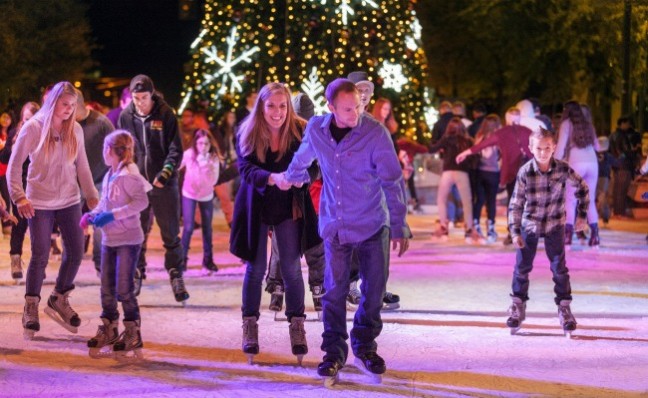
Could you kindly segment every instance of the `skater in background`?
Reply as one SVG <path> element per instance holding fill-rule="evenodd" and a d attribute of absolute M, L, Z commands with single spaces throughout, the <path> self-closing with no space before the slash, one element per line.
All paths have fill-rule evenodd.
<path fill-rule="evenodd" d="M 12 278 L 17 281 L 23 279 L 23 262 L 22 258 L 24 238 L 28 227 L 26 218 L 20 216 L 16 204 L 10 201 L 13 215 L 17 218 L 17 222 L 13 227 L 11 231 L 10 244 L 10 253 Z M 8 165 L 11 155 L 13 146 L 22 127 L 40 108 L 39 104 L 35 102 L 28 102 L 23 105 L 20 114 L 20 121 L 11 132 L 5 146 L 0 152 L 0 163 Z M 22 179 L 23 187 L 26 187 L 27 173 L 29 163 L 29 159 L 23 164 L 22 173 Z"/>
<path fill-rule="evenodd" d="M 71 332 L 76 333 L 81 320 L 69 303 L 69 295 L 75 287 L 74 281 L 83 256 L 83 232 L 79 226 L 81 215 L 81 188 L 89 208 L 93 209 L 98 204 L 98 194 L 94 186 L 85 150 L 82 127 L 75 121 L 77 93 L 70 82 L 60 82 L 54 86 L 43 106 L 22 128 L 12 151 L 8 172 L 11 199 L 16 203 L 19 215 L 28 219 L 30 232 L 32 256 L 27 270 L 25 304 L 22 322 L 26 338 L 32 338 L 34 333 L 40 330 L 38 307 L 41 299 L 40 294 L 49 257 L 50 236 L 54 222 L 58 223 L 63 239 L 64 251 L 55 286 L 48 300 L 45 312 Z M 23 164 L 30 157 L 26 189 L 22 180 Z"/>
<path fill-rule="evenodd" d="M 516 251 L 516 261 L 513 275 L 510 314 L 507 323 L 514 333 L 519 329 L 525 318 L 526 303 L 529 299 L 529 277 L 540 238 L 544 237 L 545 251 L 549 260 L 554 282 L 555 303 L 558 307 L 558 317 L 565 333 L 569 334 L 576 329 L 576 321 L 571 312 L 570 305 L 572 298 L 569 272 L 566 266 L 564 233 L 566 221 L 565 219 L 566 185 L 574 186 L 574 194 L 578 201 L 575 230 L 582 230 L 586 225 L 589 202 L 589 189 L 584 180 L 565 162 L 553 157 L 556 146 L 555 134 L 550 131 L 542 128 L 530 136 L 530 149 L 534 158 L 521 167 L 517 175 L 513 196 L 510 202 L 508 218 L 509 228 Z"/>
<path fill-rule="evenodd" d="M 182 159 L 182 150 L 176 117 L 173 111 L 155 91 L 152 80 L 147 75 L 137 75 L 130 81 L 130 89 L 133 101 L 121 112 L 118 127 L 129 131 L 135 139 L 135 158 L 141 173 L 154 187 L 149 193 L 149 205 L 141 214 L 142 226 L 145 236 L 135 276 L 135 294 L 139 295 L 143 279 L 146 275 L 146 244 L 148 235 L 151 231 L 154 217 L 159 227 L 165 251 L 164 267 L 168 273 L 175 300 L 184 303 L 189 297 L 184 282 L 182 271 L 185 267 L 180 235 L 180 198 L 177 171 Z"/>
<path fill-rule="evenodd" d="M 613 157 L 609 151 L 609 138 L 605 136 L 601 136 L 597 138 L 599 143 L 597 151 L 598 167 L 598 177 L 596 195 L 596 200 L 597 210 L 602 220 L 604 225 L 607 225 L 611 216 L 611 210 L 608 198 L 609 194 L 610 179 L 612 170 L 612 167 L 617 166 L 619 162 Z"/>
<path fill-rule="evenodd" d="M 230 241 L 230 252 L 245 261 L 246 267 L 242 291 L 243 351 L 250 359 L 259 352 L 258 329 L 257 321 L 259 317 L 263 279 L 268 265 L 266 248 L 270 226 L 276 236 L 280 266 L 285 288 L 286 306 L 285 314 L 289 323 L 289 335 L 293 354 L 300 360 L 308 351 L 304 327 L 305 316 L 304 297 L 304 286 L 299 261 L 300 253 L 322 242 L 317 233 L 316 215 L 306 186 L 289 189 L 290 185 L 279 187 L 281 183 L 286 184 L 280 177 L 287 168 L 301 142 L 305 122 L 294 113 L 289 89 L 281 83 L 268 83 L 261 90 L 250 114 L 239 127 L 238 136 L 239 151 L 238 162 L 241 179 L 241 186 L 236 197 Z"/>
<path fill-rule="evenodd" d="M 632 119 L 627 116 L 623 116 L 617 119 L 617 129 L 609 136 L 610 144 L 610 152 L 618 161 L 618 165 L 613 168 L 614 174 L 612 192 L 614 217 L 625 218 L 629 216 L 630 212 L 630 200 L 627 194 L 636 169 L 639 165 L 639 161 L 641 152 L 641 135 L 634 129 Z"/>
<path fill-rule="evenodd" d="M 376 340 L 382 329 L 381 311 L 389 269 L 389 250 L 390 240 L 400 256 L 407 250 L 411 233 L 405 219 L 407 211 L 403 186 L 403 175 L 388 132 L 384 126 L 368 115 L 364 115 L 359 92 L 352 80 L 336 79 L 326 87 L 326 97 L 331 114 L 313 117 L 309 122 L 303 141 L 285 174 L 286 181 L 298 184 L 309 180 L 307 170 L 313 161 L 318 160 L 324 181 L 320 207 L 319 232 L 324 239 L 326 264 L 324 281 L 326 292 L 323 298 L 323 317 L 324 327 L 322 349 L 326 354 L 318 367 L 318 374 L 331 380 L 336 379 L 348 356 L 346 313 L 346 298 L 348 294 L 352 255 L 355 250 L 358 254 L 362 296 L 351 330 L 351 343 L 357 366 L 372 375 L 380 375 L 386 371 L 385 361 L 378 355 Z"/>
<path fill-rule="evenodd" d="M 219 177 L 220 163 L 216 142 L 208 130 L 198 129 L 194 134 L 190 147 L 184 152 L 180 170 L 185 169 L 185 174 L 182 189 L 182 209 L 183 217 L 182 246 L 185 264 L 187 264 L 189 247 L 194 228 L 194 215 L 197 205 L 200 212 L 202 232 L 203 248 L 202 269 L 208 273 L 219 271 L 218 267 L 214 264 L 212 251 L 212 230 L 214 187 Z"/>
<path fill-rule="evenodd" d="M 554 158 L 561 160 L 565 160 L 574 171 L 585 180 L 590 191 L 595 199 L 598 176 L 598 160 L 595 152 L 599 149 L 598 141 L 594 127 L 586 118 L 579 103 L 575 101 L 569 101 L 564 104 L 563 109 L 561 123 L 559 127 L 558 141 Z M 565 246 L 571 246 L 574 229 L 576 202 L 573 186 L 568 185 L 566 189 L 566 204 Z M 595 200 L 590 200 L 587 215 L 590 232 L 590 236 L 588 244 L 591 247 L 598 247 L 600 240 L 598 232 L 598 214 Z M 584 242 L 586 237 L 583 233 L 578 236 Z"/>
<path fill-rule="evenodd" d="M 130 133 L 124 130 L 115 130 L 104 139 L 103 159 L 109 169 L 104 178 L 100 204 L 92 211 L 83 215 L 79 224 L 82 229 L 87 229 L 91 225 L 102 230 L 101 259 L 101 303 L 102 307 L 101 320 L 97 335 L 87 342 L 92 357 L 98 357 L 101 349 L 106 346 L 112 346 L 112 351 L 123 354 L 135 350 L 137 355 L 142 356 L 139 352 L 143 345 L 140 332 L 140 311 L 134 291 L 134 275 L 144 235 L 139 218 L 140 212 L 148 206 L 147 192 L 152 189 L 151 184 L 143 178 L 134 162 L 134 141 Z M 119 336 L 118 329 L 119 314 L 117 302 L 121 302 L 124 315 L 123 320 L 125 331 Z"/>

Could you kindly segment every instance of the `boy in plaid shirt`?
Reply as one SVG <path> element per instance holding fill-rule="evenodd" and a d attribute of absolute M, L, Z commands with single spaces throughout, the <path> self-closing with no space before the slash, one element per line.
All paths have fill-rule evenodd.
<path fill-rule="evenodd" d="M 578 200 L 577 215 L 575 231 L 582 231 L 587 224 L 586 212 L 589 204 L 589 188 L 583 180 L 566 162 L 552 158 L 556 145 L 555 134 L 542 128 L 530 136 L 529 146 L 534 158 L 520 168 L 509 207 L 508 221 L 513 243 L 517 249 L 515 266 L 512 283 L 512 304 L 509 310 L 510 316 L 507 321 L 513 335 L 517 332 L 525 318 L 526 301 L 528 300 L 529 278 L 540 237 L 544 237 L 545 251 L 549 259 L 555 285 L 555 302 L 558 307 L 558 317 L 565 333 L 569 338 L 577 323 L 570 311 L 570 304 L 572 299 L 569 275 L 565 260 L 564 232 L 566 223 L 565 208 L 566 184 L 572 184 L 576 189 L 575 195 Z"/>

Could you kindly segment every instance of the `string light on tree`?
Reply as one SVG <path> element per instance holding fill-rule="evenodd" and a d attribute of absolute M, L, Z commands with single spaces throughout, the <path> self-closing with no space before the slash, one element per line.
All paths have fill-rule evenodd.
<path fill-rule="evenodd" d="M 215 79 L 221 76 L 221 86 L 218 92 L 220 94 L 224 94 L 228 91 L 227 86 L 228 78 L 230 82 L 229 92 L 242 91 L 242 87 L 239 82 L 245 77 L 242 75 L 236 75 L 233 68 L 241 62 L 252 63 L 250 56 L 261 50 L 257 45 L 245 51 L 237 57 L 233 57 L 233 52 L 238 40 L 236 33 L 238 28 L 233 27 L 230 32 L 230 36 L 226 39 L 227 47 L 226 55 L 224 59 L 218 56 L 217 50 L 213 45 L 209 48 L 203 48 L 202 50 L 206 57 L 205 61 L 208 63 L 217 63 L 221 67 L 213 73 L 204 75 L 205 79 L 201 86 L 201 88 Z"/>
<path fill-rule="evenodd" d="M 401 64 L 396 64 L 385 61 L 382 66 L 378 73 L 383 80 L 383 88 L 389 88 L 393 89 L 397 92 L 401 92 L 404 85 L 408 83 L 408 79 L 404 76 L 403 72 L 403 68 Z"/>
<path fill-rule="evenodd" d="M 324 93 L 324 88 L 323 84 L 319 81 L 319 75 L 316 67 L 313 67 L 310 74 L 307 80 L 302 81 L 301 87 L 305 94 L 310 98 L 314 105 L 314 111 L 315 115 L 322 115 L 328 111 L 325 98 L 321 95 Z"/>
<path fill-rule="evenodd" d="M 354 9 L 351 5 L 352 0 L 340 0 L 340 6 L 335 10 L 341 17 L 342 22 L 344 26 L 347 26 L 349 21 L 349 16 L 355 15 Z M 375 1 L 371 0 L 362 0 L 360 5 L 364 6 L 368 5 L 376 9 L 379 7 Z M 327 0 L 311 0 L 314 1 L 319 1 L 321 5 L 325 5 L 327 2 Z M 335 2 L 335 0 L 332 1 Z"/>

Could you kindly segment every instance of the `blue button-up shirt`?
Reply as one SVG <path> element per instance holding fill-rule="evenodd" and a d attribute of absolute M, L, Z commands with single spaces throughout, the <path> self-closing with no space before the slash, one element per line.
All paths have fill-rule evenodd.
<path fill-rule="evenodd" d="M 384 226 L 390 227 L 391 239 L 412 237 L 406 221 L 406 210 L 403 175 L 389 133 L 381 123 L 366 115 L 361 116 L 358 124 L 338 144 L 332 136 L 329 128 L 335 116 L 329 115 L 312 117 L 308 124 L 301 144 L 285 174 L 288 181 L 296 183 L 309 181 L 307 169 L 314 160 L 318 160 L 324 182 L 321 195 L 319 224 L 320 234 L 324 239 L 331 238 L 337 235 L 341 244 L 361 242 L 371 237 Z"/>

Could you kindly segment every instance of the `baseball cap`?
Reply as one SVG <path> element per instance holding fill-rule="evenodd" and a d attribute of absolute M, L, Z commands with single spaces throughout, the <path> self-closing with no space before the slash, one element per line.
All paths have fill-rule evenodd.
<path fill-rule="evenodd" d="M 130 85 L 130 89 L 131 93 L 145 92 L 149 92 L 154 93 L 154 86 L 152 80 L 146 75 L 141 74 L 136 76 L 131 80 Z"/>
<path fill-rule="evenodd" d="M 362 71 L 354 71 L 349 74 L 347 78 L 353 82 L 356 86 L 366 85 L 371 87 L 372 92 L 374 89 L 374 84 L 370 81 L 368 79 L 368 75 L 366 72 Z"/>

